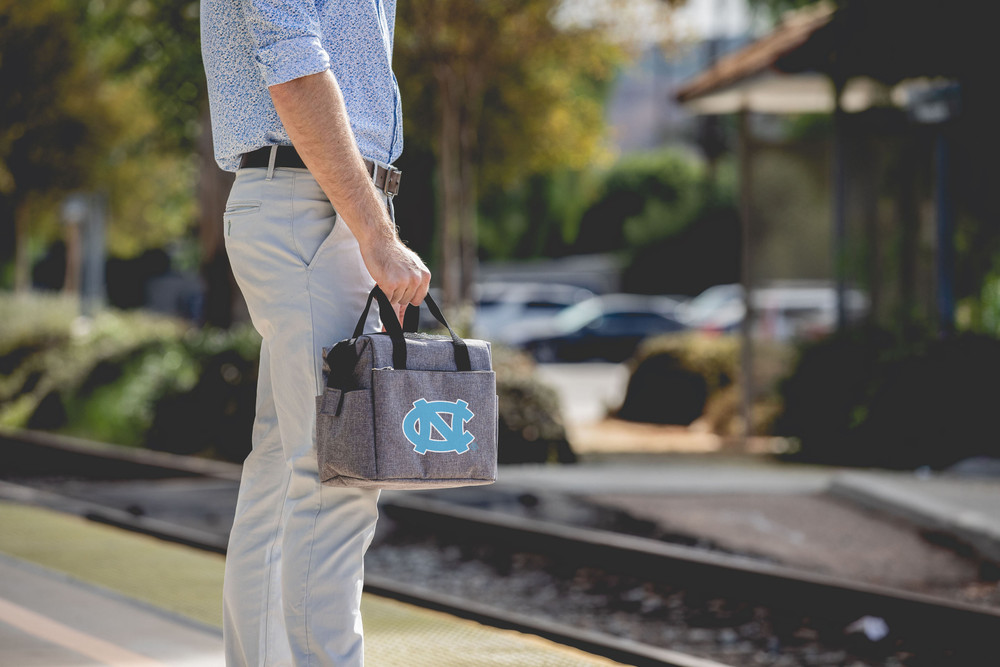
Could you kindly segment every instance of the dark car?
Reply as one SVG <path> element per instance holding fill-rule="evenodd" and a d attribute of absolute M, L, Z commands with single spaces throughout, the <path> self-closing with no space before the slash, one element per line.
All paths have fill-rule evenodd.
<path fill-rule="evenodd" d="M 516 342 L 518 346 L 530 352 L 539 362 L 568 361 L 581 361 L 597 359 L 619 362 L 629 358 L 644 338 L 659 334 L 679 331 L 685 328 L 674 315 L 678 301 L 665 297 L 650 297 L 635 295 L 619 294 L 595 297 L 567 308 L 551 319 L 526 329 L 523 336 Z"/>

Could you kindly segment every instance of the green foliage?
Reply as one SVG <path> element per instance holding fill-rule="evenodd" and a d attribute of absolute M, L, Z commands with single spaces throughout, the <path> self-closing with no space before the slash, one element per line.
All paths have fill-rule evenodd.
<path fill-rule="evenodd" d="M 493 259 L 529 258 L 564 254 L 572 245 L 577 235 L 582 215 L 597 197 L 602 187 L 602 176 L 597 169 L 576 170 L 558 169 L 527 177 L 520 182 L 503 189 L 495 188 L 484 195 L 480 202 L 479 244 L 485 255 Z"/>
<path fill-rule="evenodd" d="M 739 340 L 733 336 L 708 337 L 693 333 L 658 336 L 643 342 L 630 362 L 631 374 L 624 402 L 617 416 L 628 420 L 654 423 L 689 424 L 702 415 L 710 396 L 717 394 L 732 384 L 739 374 Z"/>
<path fill-rule="evenodd" d="M 92 320 L 77 319 L 75 305 L 63 299 L 40 296 L 30 298 L 6 295 L 0 301 L 0 312 L 7 316 L 4 321 L 21 323 L 0 329 L 0 349 L 6 350 L 3 357 L 7 372 L 0 384 L 0 423 L 10 426 L 21 426 L 51 418 L 60 427 L 66 420 L 66 400 L 87 383 L 95 369 L 124 364 L 136 351 L 179 335 L 182 325 L 175 320 L 136 313 L 103 312 Z"/>
<path fill-rule="evenodd" d="M 596 197 L 581 218 L 576 243 L 577 250 L 590 251 L 640 247 L 655 240 L 678 234 L 690 225 L 708 202 L 715 200 L 732 200 L 732 183 L 728 179 L 713 187 L 708 179 L 703 163 L 692 155 L 673 149 L 663 149 L 653 152 L 629 154 L 603 172 L 602 185 Z"/>
<path fill-rule="evenodd" d="M 547 170 L 578 170 L 607 155 L 604 145 L 603 97 L 623 53 L 599 28 L 556 26 L 552 17 L 560 3 L 556 0 L 502 0 L 495 2 L 467 2 L 463 0 L 431 0 L 399 4 L 393 61 L 405 106 L 404 125 L 407 145 L 432 156 L 437 202 L 424 202 L 419 218 L 434 212 L 438 225 L 439 260 L 450 263 L 440 271 L 445 300 L 462 299 L 472 281 L 472 268 L 467 260 L 477 254 L 478 237 L 497 254 L 511 253 L 511 234 L 527 229 L 525 217 L 505 206 L 495 220 L 477 224 L 478 197 L 524 187 L 527 180 Z"/>
<path fill-rule="evenodd" d="M 559 167 L 582 168 L 602 152 L 604 94 L 624 54 L 598 30 L 582 28 L 559 29 L 550 18 L 558 3 L 553 0 L 509 0 L 471 3 L 460 0 L 431 0 L 421 3 L 401 3 L 398 8 L 393 63 L 405 105 L 404 126 L 408 142 L 432 147 L 441 122 L 441 110 L 449 92 L 439 87 L 444 80 L 457 80 L 465 95 L 462 113 L 468 114 L 478 145 L 475 162 L 480 169 L 479 186 L 483 190 L 520 181 L 525 175 Z"/>
<path fill-rule="evenodd" d="M 196 141 L 201 130 L 200 119 L 207 105 L 207 91 L 200 47 L 199 1 L 195 0 L 168 1 L 160 0 L 93 0 L 84 33 L 102 64 L 103 71 L 113 79 L 139 85 L 149 102 L 147 112 L 159 131 L 148 137 L 149 144 L 160 149 L 194 152 Z"/>
<path fill-rule="evenodd" d="M 596 165 L 585 169 L 559 169 L 528 177 L 514 186 L 490 191 L 482 198 L 480 242 L 488 256 L 496 258 L 524 258 L 592 252 L 625 251 L 635 259 L 642 250 L 669 240 L 679 239 L 707 220 L 714 246 L 725 248 L 727 239 L 733 235 L 728 220 L 716 220 L 721 216 L 734 217 L 735 178 L 730 163 L 722 162 L 711 180 L 702 161 L 688 153 L 671 148 L 651 152 L 630 154 L 609 166 Z M 716 270 L 708 283 L 695 286 L 694 291 L 723 281 Z M 719 259 L 731 264 L 729 255 L 722 253 Z M 656 260 L 661 273 L 665 262 Z"/>
<path fill-rule="evenodd" d="M 227 330 L 190 328 L 182 322 L 145 313 L 105 311 L 92 320 L 78 319 L 76 305 L 67 299 L 38 295 L 29 298 L 5 295 L 0 298 L 0 366 L 0 425 L 48 429 L 101 441 L 241 461 L 249 451 L 254 411 L 260 336 L 247 324 Z M 573 461 L 555 392 L 534 378 L 534 363 L 522 353 L 495 347 L 494 364 L 497 374 L 500 416 L 501 460 L 505 462 Z"/>
<path fill-rule="evenodd" d="M 653 337 L 643 342 L 630 362 L 631 374 L 626 397 L 617 417 L 642 422 L 688 424 L 701 417 L 712 432 L 725 436 L 739 436 L 744 432 L 742 409 L 741 341 L 737 335 L 708 336 L 694 331 Z M 760 435 L 769 431 L 781 407 L 780 397 L 776 393 L 776 381 L 785 374 L 792 351 L 787 344 L 757 342 L 754 354 L 756 396 L 751 410 L 752 432 Z"/>
<path fill-rule="evenodd" d="M 709 336 L 694 332 L 687 332 L 653 337 L 642 342 L 629 364 L 633 371 L 647 359 L 660 355 L 667 355 L 676 359 L 680 366 L 697 374 L 704 378 L 710 392 L 718 391 L 736 382 L 739 378 L 740 360 L 740 341 L 738 336 L 732 335 Z"/>
<path fill-rule="evenodd" d="M 244 360 L 243 366 L 254 364 L 261 340 L 248 324 L 228 331 L 189 329 L 184 322 L 140 312 L 103 311 L 92 320 L 77 319 L 75 303 L 65 299 L 32 294 L 31 298 L 6 295 L 0 299 L 0 316 L 7 325 L 0 329 L 0 359 L 5 371 L 0 387 L 0 423 L 9 426 L 53 429 L 76 435 L 119 444 L 140 446 L 148 443 L 163 402 L 173 396 L 190 394 L 203 383 L 215 360 L 227 355 Z M 204 432 L 212 423 L 191 412 L 185 422 Z M 249 447 L 249 436 L 240 446 Z M 204 446 L 226 446 L 212 442 Z M 252 420 L 252 395 L 249 403 Z"/>
<path fill-rule="evenodd" d="M 189 391 L 197 382 L 198 366 L 188 352 L 173 340 L 141 347 L 121 359 L 108 360 L 95 365 L 87 379 L 118 379 L 92 388 L 85 379 L 79 392 L 66 397 L 67 423 L 66 431 L 79 436 L 99 441 L 138 446 L 143 444 L 154 417 L 156 401 L 170 391 Z M 103 373 L 107 378 L 96 377 Z"/>
<path fill-rule="evenodd" d="M 777 19 L 784 13 L 793 10 L 821 3 L 832 4 L 839 4 L 833 0 L 749 0 L 752 9 L 762 11 L 772 19 Z"/>
<path fill-rule="evenodd" d="M 0 236 L 12 242 L 3 244 L 6 253 L 14 248 L 14 219 L 22 221 L 17 243 L 29 244 L 31 238 L 53 240 L 60 235 L 59 208 L 66 194 L 75 190 L 95 190 L 107 194 L 110 207 L 109 246 L 113 254 L 132 257 L 148 247 L 160 246 L 184 233 L 193 216 L 194 169 L 189 157 L 177 149 L 189 149 L 197 132 L 197 107 L 203 102 L 197 32 L 197 3 L 126 3 L 112 0 L 87 3 L 53 0 L 25 3 L 3 0 L 0 4 L 0 90 L 6 91 L 0 107 Z M 188 18 L 167 23 L 165 18 L 183 14 Z M 124 4 L 134 5 L 127 13 Z"/>
<path fill-rule="evenodd" d="M 19 295 L 6 293 L 0 296 L 0 372 L 6 381 L 11 373 L 23 360 L 23 352 L 18 354 L 19 350 L 57 345 L 68 339 L 71 325 L 80 312 L 76 300 L 62 295 L 49 294 Z"/>
<path fill-rule="evenodd" d="M 496 373 L 499 413 L 499 450 L 498 455 L 500 463 L 555 462 L 568 463 L 576 460 L 567 440 L 565 428 L 562 422 L 558 396 L 553 389 L 542 383 L 535 376 L 535 364 L 531 358 L 520 352 L 494 345 L 492 349 L 493 355 L 493 366 Z"/>
<path fill-rule="evenodd" d="M 1000 339 L 968 333 L 942 340 L 930 338 L 904 342 L 881 330 L 863 330 L 835 336 L 805 347 L 793 372 L 781 387 L 785 407 L 775 426 L 778 434 L 799 437 L 802 449 L 789 457 L 812 462 L 897 468 L 911 468 L 925 465 L 939 469 L 971 455 L 1000 455 L 994 437 L 994 412 L 1000 398 L 995 379 L 1000 371 Z"/>
<path fill-rule="evenodd" d="M 79 4 L 68 0 L 42 0 L 27 2 L 0 0 L 0 114 L 0 223 L 9 227 L 0 233 L 12 236 L 10 226 L 31 193 L 36 194 L 36 201 L 46 201 L 54 195 L 86 185 L 89 175 L 90 160 L 106 137 L 100 121 L 106 110 L 103 99 L 93 94 L 100 84 L 99 76 L 88 56 L 79 28 L 86 15 Z M 5 254 L 13 248 L 5 245 Z"/>

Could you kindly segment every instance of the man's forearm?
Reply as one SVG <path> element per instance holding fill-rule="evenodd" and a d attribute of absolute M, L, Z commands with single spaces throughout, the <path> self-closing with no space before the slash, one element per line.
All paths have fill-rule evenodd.
<path fill-rule="evenodd" d="M 327 195 L 341 219 L 345 222 L 358 240 L 364 264 L 375 281 L 397 307 L 397 314 L 402 322 L 402 313 L 406 303 L 418 305 L 427 293 L 431 276 L 423 261 L 400 241 L 382 196 L 375 187 L 356 144 L 340 89 L 332 72 L 325 72 L 298 78 L 269 88 L 274 105 L 293 144 L 314 177 Z"/>
<path fill-rule="evenodd" d="M 332 73 L 328 71 L 295 79 L 269 88 L 274 105 L 293 144 L 312 174 L 328 196 L 335 209 L 362 244 L 374 241 L 379 237 L 395 238 L 395 228 L 388 215 L 384 201 L 372 182 L 356 144 L 350 125 L 341 91 Z"/>

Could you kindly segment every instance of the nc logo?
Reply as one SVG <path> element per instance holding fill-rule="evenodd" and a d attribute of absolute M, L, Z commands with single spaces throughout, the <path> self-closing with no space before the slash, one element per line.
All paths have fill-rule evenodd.
<path fill-rule="evenodd" d="M 435 401 L 429 402 L 422 398 L 413 403 L 413 407 L 405 416 L 402 423 L 403 434 L 414 446 L 415 451 L 423 455 L 428 451 L 439 452 L 454 452 L 460 454 L 468 451 L 474 439 L 474 435 L 465 430 L 465 423 L 473 418 L 474 414 L 468 407 L 468 403 L 462 400 L 452 401 Z M 444 415 L 450 416 L 450 423 L 444 419 Z M 434 437 L 435 431 L 438 437 Z"/>

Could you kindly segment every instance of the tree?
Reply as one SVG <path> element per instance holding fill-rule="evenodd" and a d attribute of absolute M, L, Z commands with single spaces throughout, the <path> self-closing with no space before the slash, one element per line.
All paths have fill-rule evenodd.
<path fill-rule="evenodd" d="M 0 127 L 0 254 L 0 259 L 8 260 L 15 256 L 15 285 L 22 290 L 28 286 L 30 266 L 26 247 L 30 219 L 52 201 L 61 199 L 64 193 L 87 184 L 90 176 L 88 160 L 100 151 L 103 129 L 98 121 L 103 109 L 102 99 L 92 93 L 99 84 L 97 73 L 91 68 L 78 27 L 85 13 L 68 0 L 39 0 L 28 3 L 11 0 L 0 0 Z"/>
<path fill-rule="evenodd" d="M 2 260 L 16 254 L 16 284 L 23 289 L 29 284 L 28 240 L 57 235 L 60 204 L 71 190 L 99 190 L 110 199 L 112 224 L 108 232 L 108 243 L 114 254 L 133 255 L 181 235 L 190 220 L 190 206 L 185 194 L 194 180 L 182 154 L 163 150 L 162 129 L 149 95 L 152 84 L 143 72 L 122 73 L 113 66 L 124 42 L 122 33 L 108 30 L 108 9 L 100 3 L 79 3 L 66 0 L 44 0 L 28 3 L 0 0 L 0 88 L 6 92 L 0 106 L 0 233 L 3 237 Z"/>
<path fill-rule="evenodd" d="M 470 2 L 463 0 L 428 0 L 401 4 L 394 61 L 406 106 L 405 122 L 407 142 L 428 142 L 437 160 L 440 219 L 439 233 L 440 253 L 439 269 L 446 304 L 467 300 L 473 280 L 477 248 L 477 193 L 483 188 L 510 181 L 541 170 L 558 166 L 583 167 L 600 152 L 603 127 L 602 91 L 624 54 L 598 27 L 558 27 L 552 17 L 559 3 L 554 0 L 498 0 L 494 2 Z"/>
<path fill-rule="evenodd" d="M 232 182 L 233 175 L 220 170 L 215 163 L 205 79 L 200 46 L 199 1 L 185 0 L 179 2 L 136 0 L 99 0 L 99 20 L 94 23 L 96 34 L 114 36 L 106 41 L 103 52 L 109 71 L 123 78 L 139 77 L 150 99 L 160 132 L 155 143 L 158 150 L 183 162 L 186 171 L 187 200 L 174 203 L 188 209 L 191 216 L 197 216 L 202 270 L 206 291 L 204 310 L 207 323 L 225 327 L 231 323 L 233 299 L 237 296 L 222 238 L 221 217 Z"/>

